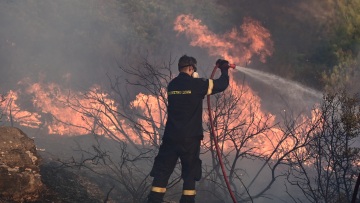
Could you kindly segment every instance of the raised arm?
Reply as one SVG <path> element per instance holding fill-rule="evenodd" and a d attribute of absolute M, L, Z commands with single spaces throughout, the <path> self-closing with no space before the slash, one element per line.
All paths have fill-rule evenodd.
<path fill-rule="evenodd" d="M 217 79 L 211 80 L 213 79 L 209 79 L 209 89 L 213 89 L 212 90 L 207 93 L 214 94 L 224 91 L 228 86 L 229 84 L 229 79 L 228 70 L 230 66 L 228 61 L 220 59 L 218 59 L 216 63 L 216 64 L 219 68 L 221 70 L 221 74 L 219 78 Z"/>

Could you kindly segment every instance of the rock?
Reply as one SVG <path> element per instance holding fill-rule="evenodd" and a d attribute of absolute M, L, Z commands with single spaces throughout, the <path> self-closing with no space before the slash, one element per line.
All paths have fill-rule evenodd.
<path fill-rule="evenodd" d="M 2 200 L 14 202 L 28 202 L 37 201 L 44 189 L 44 186 L 41 180 L 39 165 L 40 160 L 40 156 L 38 156 L 35 145 L 33 140 L 28 137 L 24 132 L 17 128 L 11 127 L 0 127 L 0 201 Z"/>

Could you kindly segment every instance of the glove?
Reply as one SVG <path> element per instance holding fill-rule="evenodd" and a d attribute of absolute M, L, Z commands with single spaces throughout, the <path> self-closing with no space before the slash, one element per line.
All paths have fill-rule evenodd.
<path fill-rule="evenodd" d="M 228 70 L 230 67 L 230 65 L 228 61 L 227 60 L 219 59 L 216 61 L 216 65 L 223 71 L 224 70 Z"/>

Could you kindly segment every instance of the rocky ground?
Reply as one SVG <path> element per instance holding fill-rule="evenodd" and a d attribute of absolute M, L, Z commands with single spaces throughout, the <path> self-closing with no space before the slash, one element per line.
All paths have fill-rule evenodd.
<path fill-rule="evenodd" d="M 29 138 L 24 132 L 17 128 L 7 127 L 0 127 L 0 203 L 25 202 L 36 202 L 40 203 L 51 202 L 55 203 L 66 202 L 84 202 L 88 203 L 107 202 L 119 202 L 119 200 L 114 200 L 109 197 L 111 190 L 111 186 L 98 184 L 94 180 L 94 176 L 84 170 L 78 170 L 67 166 L 60 162 L 46 156 L 44 157 L 40 156 L 33 139 Z"/>
<path fill-rule="evenodd" d="M 90 147 L 93 140 L 90 136 L 78 137 L 68 138 L 70 137 L 61 138 L 53 136 L 43 136 L 29 131 L 30 137 L 19 129 L 11 127 L 0 127 L 0 203 L 36 202 L 37 203 L 101 203 L 127 203 L 142 202 L 148 193 L 146 192 L 137 200 L 133 200 L 127 191 L 131 190 L 131 188 L 122 188 L 120 184 L 110 177 L 107 177 L 107 169 L 100 165 L 96 165 L 92 166 L 91 170 L 84 167 L 80 167 L 70 160 L 76 155 L 79 156 Z M 101 144 L 106 146 L 106 140 L 100 140 Z M 171 196 L 166 199 L 178 199 L 178 197 Z M 167 200 L 168 203 L 174 203 L 174 201 Z"/>

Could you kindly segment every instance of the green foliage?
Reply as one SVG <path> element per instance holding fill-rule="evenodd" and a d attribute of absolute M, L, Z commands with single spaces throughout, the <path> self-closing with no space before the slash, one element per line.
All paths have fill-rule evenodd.
<path fill-rule="evenodd" d="M 356 0 L 345 0 L 339 1 L 330 0 L 322 2 L 322 6 L 332 8 L 328 12 L 333 14 L 331 14 L 328 21 L 324 21 L 324 30 L 319 33 L 323 33 L 312 50 L 310 45 L 307 51 L 304 55 L 304 57 L 298 57 L 294 59 L 294 63 L 298 60 L 299 64 L 293 63 L 296 70 L 300 70 L 295 75 L 301 80 L 305 79 L 309 73 L 315 76 L 311 81 L 316 81 L 317 78 L 322 78 L 324 83 L 318 83 L 317 86 L 324 86 L 327 91 L 336 85 L 339 87 L 349 86 L 350 83 L 354 82 L 354 77 L 352 74 L 359 71 L 357 64 L 356 58 L 359 53 L 360 47 L 360 1 Z M 314 70 L 312 71 L 307 67 L 310 67 Z"/>
<path fill-rule="evenodd" d="M 355 138 L 359 136 L 360 132 L 360 100 L 356 94 L 354 97 L 350 97 L 345 94 L 344 95 L 344 96 L 340 98 L 342 103 L 341 109 L 342 114 L 341 115 L 341 121 L 343 124 L 343 128 L 345 133 L 351 138 Z"/>
<path fill-rule="evenodd" d="M 355 93 L 360 91 L 360 84 L 359 80 L 360 74 L 360 69 L 359 62 L 355 59 L 352 58 L 350 54 L 341 54 L 339 57 L 341 62 L 337 65 L 330 71 L 324 72 L 322 76 L 324 87 L 325 92 L 331 93 L 333 94 L 340 91 L 345 89 L 351 93 Z"/>
<path fill-rule="evenodd" d="M 334 40 L 334 44 L 335 50 L 341 50 L 345 52 L 350 51 L 352 52 L 353 56 L 356 56 L 359 50 L 360 42 L 360 1 L 356 0 L 344 0 L 340 1 L 336 1 L 337 3 L 339 15 L 338 20 L 338 26 L 334 29 L 336 29 L 336 36 Z"/>
<path fill-rule="evenodd" d="M 333 37 L 328 41 L 332 52 L 337 60 L 337 64 L 333 66 L 333 68 L 328 71 L 323 73 L 322 77 L 324 82 L 325 90 L 334 92 L 335 91 L 346 88 L 352 91 L 360 91 L 360 86 L 358 80 L 360 69 L 357 56 L 358 56 L 360 49 L 360 1 L 356 0 L 344 0 L 340 1 L 336 1 L 337 14 L 335 23 L 333 25 Z"/>

